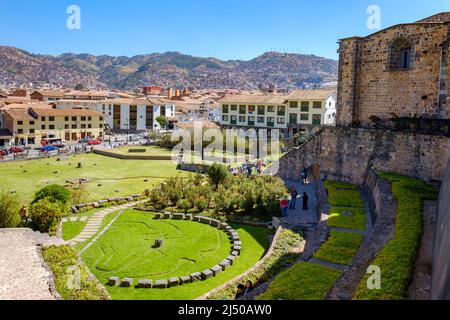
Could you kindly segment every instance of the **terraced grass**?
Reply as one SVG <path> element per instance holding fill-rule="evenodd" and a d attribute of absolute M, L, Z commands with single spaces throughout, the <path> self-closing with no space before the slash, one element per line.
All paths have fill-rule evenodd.
<path fill-rule="evenodd" d="M 324 299 L 330 289 L 341 274 L 342 272 L 319 265 L 307 262 L 300 262 L 278 276 L 270 285 L 268 289 L 265 293 L 258 297 L 258 300 L 320 300 Z"/>
<path fill-rule="evenodd" d="M 423 230 L 422 225 L 423 201 L 428 200 L 436 200 L 438 196 L 438 192 L 431 186 L 417 179 L 403 176 L 396 174 L 380 173 L 380 176 L 388 180 L 392 183 L 392 189 L 397 205 L 396 220 L 394 232 L 394 237 L 382 250 L 371 264 L 381 267 L 381 290 L 368 290 L 367 285 L 368 274 L 363 278 L 354 295 L 354 299 L 361 300 L 401 300 L 407 298 L 407 290 L 413 270 Z"/>
<path fill-rule="evenodd" d="M 194 222 L 170 220 L 153 220 L 153 214 L 129 210 L 124 213 L 98 241 L 82 254 L 83 259 L 90 269 L 103 284 L 110 276 L 131 277 L 136 281 L 142 278 L 155 280 L 168 278 L 174 276 L 183 276 L 212 267 L 220 262 L 229 255 L 231 247 L 228 237 L 224 232 L 209 226 Z M 110 287 L 106 287 L 113 299 L 122 300 L 161 300 L 194 299 L 233 278 L 255 264 L 262 256 L 267 245 L 267 230 L 262 228 L 234 226 L 240 235 L 243 246 L 242 254 L 234 265 L 226 271 L 209 280 L 163 290 L 159 289 L 143 289 Z M 161 238 L 166 241 L 161 249 L 152 248 L 155 238 Z"/>
<path fill-rule="evenodd" d="M 344 232 L 331 231 L 328 239 L 327 240 L 314 255 L 315 258 L 322 260 L 345 265 L 350 264 L 359 248 L 363 239 L 363 235 Z"/>
<path fill-rule="evenodd" d="M 85 178 L 91 180 L 86 186 L 90 201 L 98 200 L 115 196 L 124 196 L 136 193 L 140 193 L 165 179 L 178 174 L 188 177 L 189 173 L 176 171 L 176 164 L 169 161 L 122 160 L 91 154 L 71 156 L 66 160 L 59 161 L 55 158 L 16 162 L 0 163 L 0 175 L 1 179 L 0 190 L 15 190 L 19 193 L 23 204 L 29 204 L 33 197 L 35 192 L 50 184 L 56 184 L 65 185 L 67 180 L 81 178 Z M 76 168 L 80 161 L 82 168 Z"/>

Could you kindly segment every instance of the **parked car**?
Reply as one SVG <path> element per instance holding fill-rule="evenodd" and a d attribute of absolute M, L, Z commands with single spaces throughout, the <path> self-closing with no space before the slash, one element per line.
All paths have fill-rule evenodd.
<path fill-rule="evenodd" d="M 9 153 L 8 148 L 4 147 L 0 147 L 0 151 L 2 151 L 7 154 Z"/>
<path fill-rule="evenodd" d="M 101 143 L 101 141 L 97 140 L 91 140 L 87 142 L 89 146 L 90 145 L 100 145 Z"/>
<path fill-rule="evenodd" d="M 9 151 L 11 152 L 9 153 L 20 153 L 24 152 L 24 149 L 20 147 L 11 147 Z"/>
<path fill-rule="evenodd" d="M 0 149 L 0 156 L 6 156 L 7 154 L 8 153 Z"/>
<path fill-rule="evenodd" d="M 53 146 L 48 145 L 43 147 L 39 150 L 46 152 L 54 151 L 58 150 L 58 148 Z"/>
<path fill-rule="evenodd" d="M 89 138 L 84 138 L 80 140 L 79 139 L 79 143 L 89 143 L 89 141 L 93 140 Z"/>

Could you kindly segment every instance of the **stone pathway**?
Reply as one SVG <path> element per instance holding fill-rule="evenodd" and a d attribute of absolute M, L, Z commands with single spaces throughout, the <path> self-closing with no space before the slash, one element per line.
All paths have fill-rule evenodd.
<path fill-rule="evenodd" d="M 302 207 L 303 202 L 302 198 L 297 199 L 296 210 L 288 210 L 288 215 L 285 219 L 287 223 L 294 226 L 298 226 L 309 227 L 313 225 L 317 225 L 319 222 L 317 211 L 317 183 L 311 183 L 306 185 L 302 185 L 299 181 L 286 180 L 285 183 L 290 188 L 295 185 L 297 191 L 299 195 L 303 195 L 303 192 L 306 192 L 309 198 L 308 203 L 308 210 L 303 210 Z"/>
<path fill-rule="evenodd" d="M 314 258 L 311 258 L 308 262 L 324 266 L 329 268 L 343 271 L 345 270 L 347 266 L 331 262 L 318 259 Z"/>
<path fill-rule="evenodd" d="M 54 300 L 55 298 L 50 290 L 49 278 L 51 274 L 45 269 L 36 245 L 50 245 L 63 242 L 55 240 L 47 235 L 34 232 L 30 229 L 1 229 L 0 234 L 0 300 Z"/>
<path fill-rule="evenodd" d="M 146 200 L 143 201 L 133 202 L 118 206 L 106 208 L 103 210 L 96 212 L 89 220 L 86 226 L 80 234 L 76 237 L 68 242 L 69 245 L 73 246 L 77 244 L 85 241 L 91 238 L 98 232 L 105 217 L 112 212 L 121 211 L 135 206 L 146 201 Z"/>

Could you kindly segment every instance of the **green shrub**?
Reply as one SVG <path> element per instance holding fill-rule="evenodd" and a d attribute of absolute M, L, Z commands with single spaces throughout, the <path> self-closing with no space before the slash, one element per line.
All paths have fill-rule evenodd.
<path fill-rule="evenodd" d="M 71 196 L 71 194 L 69 190 L 62 186 L 54 184 L 55 185 L 50 185 L 45 187 L 39 191 L 35 193 L 35 197 L 31 204 L 33 204 L 45 198 L 48 198 L 53 201 L 58 201 L 62 203 L 64 205 L 68 204 Z"/>
<path fill-rule="evenodd" d="M 335 263 L 340 264 L 346 265 L 351 263 L 360 246 L 363 239 L 363 235 L 344 232 L 331 231 L 328 239 L 313 256 L 318 259 Z"/>
<path fill-rule="evenodd" d="M 229 173 L 227 168 L 223 165 L 218 164 L 214 163 L 209 169 L 207 174 L 210 180 L 215 186 L 216 190 L 219 185 L 223 183 L 227 177 Z"/>
<path fill-rule="evenodd" d="M 87 202 L 88 197 L 88 193 L 84 184 L 80 186 L 72 189 L 70 189 L 70 203 L 73 205 L 77 205 L 82 204 Z"/>
<path fill-rule="evenodd" d="M 185 199 L 181 199 L 177 204 L 177 206 L 181 209 L 187 214 L 192 207 L 191 202 Z"/>
<path fill-rule="evenodd" d="M 31 224 L 34 229 L 46 233 L 54 230 L 62 217 L 64 216 L 64 208 L 60 202 L 53 202 L 53 198 L 44 198 L 31 205 L 30 212 Z"/>
<path fill-rule="evenodd" d="M 201 197 L 195 200 L 195 207 L 201 212 L 205 211 L 208 207 L 208 203 L 206 199 Z"/>
<path fill-rule="evenodd" d="M 102 288 L 100 283 L 96 279 L 92 277 L 87 267 L 82 262 L 75 250 L 71 247 L 67 246 L 61 246 L 59 247 L 53 246 L 43 249 L 43 257 L 51 269 L 54 275 L 56 289 L 63 299 L 68 300 L 108 300 L 109 298 L 105 291 Z M 75 271 L 79 278 L 79 283 L 73 283 L 74 275 Z M 75 285 L 73 284 L 79 284 L 79 287 Z"/>
<path fill-rule="evenodd" d="M 368 290 L 367 285 L 368 274 L 363 278 L 354 295 L 354 299 L 361 300 L 399 300 L 408 298 L 407 291 L 413 270 L 422 234 L 422 222 L 423 200 L 435 200 L 437 197 L 437 191 L 431 186 L 419 180 L 395 174 L 380 173 L 380 176 L 388 180 L 392 183 L 392 189 L 397 205 L 396 220 L 394 233 L 394 237 L 382 250 L 371 264 L 381 268 L 381 290 Z"/>
<path fill-rule="evenodd" d="M 0 192 L 0 228 L 13 228 L 18 226 L 21 220 L 19 212 L 20 208 L 19 207 L 19 203 L 17 197 L 9 192 Z"/>

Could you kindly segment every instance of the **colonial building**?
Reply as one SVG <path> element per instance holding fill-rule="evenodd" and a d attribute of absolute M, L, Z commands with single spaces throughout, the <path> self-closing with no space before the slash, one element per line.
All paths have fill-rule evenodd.
<path fill-rule="evenodd" d="M 337 124 L 341 126 L 348 126 L 358 124 L 366 124 L 375 118 L 387 119 L 397 117 L 408 117 L 412 115 L 425 115 L 429 117 L 445 119 L 450 118 L 450 103 L 449 99 L 450 83 L 448 79 L 447 70 L 450 60 L 449 44 L 450 38 L 450 13 L 443 13 L 412 23 L 401 24 L 385 29 L 366 37 L 354 37 L 341 39 L 339 51 L 340 56 L 338 94 L 337 101 L 338 115 Z"/>
<path fill-rule="evenodd" d="M 261 94 L 231 95 L 220 100 L 222 114 L 221 123 L 222 127 L 248 127 L 274 129 L 278 129 L 282 131 L 284 136 L 291 136 L 299 131 L 303 128 L 328 124 L 334 124 L 331 118 L 334 112 L 326 112 L 335 108 L 336 94 L 335 90 L 299 90 L 295 91 L 289 95 Z M 328 114 L 331 117 L 326 122 Z"/>
<path fill-rule="evenodd" d="M 93 91 L 66 91 L 44 90 L 38 90 L 40 91 L 35 91 L 30 95 L 31 99 L 45 102 L 50 101 L 58 101 L 63 99 L 80 100 L 104 100 L 108 97 L 108 93 Z"/>
<path fill-rule="evenodd" d="M 81 139 L 89 137 L 95 139 L 104 136 L 104 120 L 102 114 L 90 110 L 82 109 L 70 109 L 64 110 L 29 107 L 31 108 L 9 109 L 3 111 L 3 138 L 10 137 L 9 141 L 3 139 L 3 144 L 16 145 L 25 145 L 40 146 L 45 139 L 60 139 L 69 142 L 75 142 Z"/>

